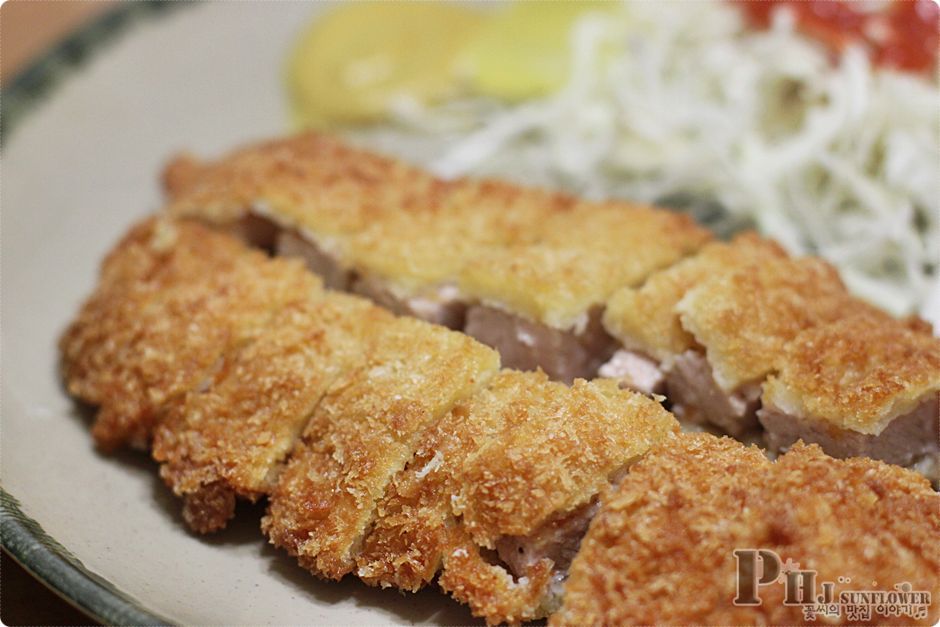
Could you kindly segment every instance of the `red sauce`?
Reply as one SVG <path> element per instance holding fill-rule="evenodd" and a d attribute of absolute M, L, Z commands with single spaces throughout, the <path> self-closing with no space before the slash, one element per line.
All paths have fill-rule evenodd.
<path fill-rule="evenodd" d="M 769 26 L 774 10 L 781 5 L 787 5 L 795 14 L 801 31 L 818 40 L 837 54 L 850 43 L 861 42 L 867 49 L 873 62 L 880 65 L 913 72 L 928 71 L 936 67 L 940 34 L 940 7 L 931 0 L 891 0 L 883 4 L 877 11 L 865 10 L 867 3 L 841 0 L 747 0 L 735 2 L 755 25 L 762 28 Z"/>

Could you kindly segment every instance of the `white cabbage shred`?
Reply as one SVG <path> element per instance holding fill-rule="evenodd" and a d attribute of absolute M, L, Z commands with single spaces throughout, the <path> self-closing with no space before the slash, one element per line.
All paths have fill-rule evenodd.
<path fill-rule="evenodd" d="M 491 175 L 568 190 L 592 198 L 617 197 L 683 206 L 722 232 L 752 224 L 796 253 L 818 253 L 834 263 L 853 292 L 898 314 L 919 313 L 940 329 L 940 94 L 935 83 L 926 78 L 872 67 L 862 49 L 847 49 L 835 64 L 823 48 L 795 31 L 792 13 L 778 10 L 769 31 L 748 29 L 738 9 L 725 2 L 626 2 L 617 16 L 587 14 L 576 23 L 571 38 L 572 73 L 565 87 L 548 97 L 513 105 L 479 99 L 450 102 L 424 108 L 406 101 L 396 110 L 393 128 L 363 136 L 368 143 L 414 158 L 444 177 Z"/>

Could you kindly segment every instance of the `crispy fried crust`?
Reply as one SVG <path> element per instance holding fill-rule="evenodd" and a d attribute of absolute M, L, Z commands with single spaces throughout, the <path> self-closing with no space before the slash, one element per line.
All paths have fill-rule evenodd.
<path fill-rule="evenodd" d="M 263 526 L 273 543 L 300 557 L 303 564 L 318 575 L 338 579 L 352 570 L 363 536 L 376 513 L 376 503 L 384 494 L 391 479 L 411 458 L 426 428 L 430 427 L 459 400 L 470 395 L 496 373 L 499 355 L 465 335 L 405 317 L 374 330 L 373 340 L 366 349 L 366 359 L 336 382 L 318 407 L 275 490 Z"/>
<path fill-rule="evenodd" d="M 459 283 L 462 291 L 475 298 L 559 329 L 569 329 L 577 324 L 591 307 L 603 303 L 620 287 L 638 284 L 654 271 L 667 266 L 698 249 L 710 239 L 710 235 L 686 216 L 622 202 L 580 203 L 571 210 L 551 215 L 541 222 L 533 224 L 536 243 L 503 248 L 476 258 L 463 269 Z"/>
<path fill-rule="evenodd" d="M 765 259 L 783 258 L 787 255 L 778 244 L 750 232 L 736 237 L 731 243 L 717 242 L 707 245 L 697 254 L 653 275 L 640 287 L 627 287 L 620 289 L 608 300 L 603 322 L 606 330 L 627 348 L 644 353 L 660 361 L 666 360 L 694 347 L 694 337 L 682 327 L 676 307 L 686 293 L 700 283 L 713 277 L 723 275 L 739 267 L 743 263 L 759 263 Z"/>
<path fill-rule="evenodd" d="M 390 324 L 394 316 L 362 299 L 335 293 L 324 293 L 292 302 L 276 314 L 254 342 L 226 357 L 210 385 L 188 394 L 185 401 L 174 408 L 156 430 L 153 446 L 153 458 L 163 463 L 160 474 L 177 495 L 186 498 L 184 517 L 191 527 L 200 532 L 214 531 L 226 525 L 234 500 L 221 498 L 224 491 L 252 500 L 273 489 L 276 474 L 329 385 L 362 354 L 367 342 L 367 335 Z M 210 503 L 225 505 L 221 510 L 210 507 Z"/>
<path fill-rule="evenodd" d="M 364 544 L 358 563 L 358 575 L 368 582 L 414 590 L 430 580 L 442 565 L 441 586 L 490 622 L 515 621 L 540 616 L 553 572 L 551 560 L 541 560 L 529 566 L 524 579 L 516 582 L 504 566 L 488 563 L 482 548 L 494 548 L 498 539 L 507 535 L 526 536 L 555 515 L 580 507 L 606 488 L 614 474 L 678 427 L 671 415 L 650 399 L 617 389 L 616 384 L 577 382 L 573 388 L 550 381 L 541 373 L 501 372 L 484 391 L 458 406 L 428 434 L 408 469 L 395 478 L 378 510 L 380 515 Z"/>
<path fill-rule="evenodd" d="M 866 459 L 832 460 L 817 447 L 800 445 L 772 464 L 757 450 L 726 438 L 700 434 L 682 436 L 639 462 L 597 515 L 571 568 L 562 610 L 549 621 L 554 625 L 685 624 L 790 624 L 804 622 L 801 606 L 782 606 L 783 586 L 777 583 L 760 587 L 761 606 L 736 607 L 735 548 L 763 548 L 818 571 L 817 585 L 824 581 L 836 582 L 836 591 L 873 589 L 892 590 L 895 583 L 908 582 L 914 589 L 940 593 L 940 544 L 940 498 L 923 478 L 913 472 Z M 925 625 L 939 617 L 935 602 Z M 839 583 L 839 577 L 851 577 L 851 584 Z M 880 617 L 882 621 L 895 622 L 897 618 Z"/>
<path fill-rule="evenodd" d="M 538 189 L 527 189 L 496 181 L 462 180 L 442 184 L 435 194 L 403 210 L 385 212 L 363 230 L 344 238 L 341 256 L 361 274 L 378 278 L 403 294 L 420 295 L 443 285 L 456 282 L 463 267 L 473 260 L 487 257 L 508 246 L 534 242 L 539 238 L 539 227 L 552 215 L 568 213 L 577 202 L 571 197 Z"/>
<path fill-rule="evenodd" d="M 296 228 L 362 275 L 378 277 L 404 293 L 418 295 L 459 280 L 468 298 L 496 302 L 533 319 L 560 328 L 570 327 L 590 306 L 602 303 L 616 288 L 643 280 L 649 273 L 701 247 L 711 236 L 686 217 L 622 202 L 586 203 L 561 194 L 491 181 L 440 181 L 412 166 L 350 147 L 322 135 L 307 134 L 242 149 L 214 164 L 202 164 L 183 156 L 168 166 L 164 178 L 170 198 L 169 213 L 197 217 L 218 224 L 238 223 L 250 211 L 268 216 L 283 228 Z M 505 262 L 506 247 L 541 244 L 547 247 L 512 251 L 513 265 L 507 269 Z"/>
<path fill-rule="evenodd" d="M 251 209 L 275 215 L 287 226 L 304 227 L 320 235 L 337 235 L 358 231 L 385 212 L 396 212 L 425 204 L 448 187 L 428 174 L 398 161 L 353 148 L 333 138 L 311 132 L 284 139 L 264 142 L 243 148 L 214 163 L 203 163 L 189 155 L 182 155 L 169 163 L 164 173 L 164 184 L 169 197 L 170 214 L 194 217 L 218 224 L 237 222 Z"/>
<path fill-rule="evenodd" d="M 637 393 L 620 390 L 614 381 L 587 382 L 577 379 L 571 388 L 548 380 L 528 387 L 524 396 L 514 398 L 508 405 L 498 408 L 504 420 L 501 432 L 476 450 L 457 471 L 449 491 L 452 512 L 460 518 L 462 538 L 444 555 L 440 586 L 491 623 L 516 622 L 544 616 L 551 601 L 552 561 L 544 558 L 529 565 L 516 582 L 503 566 L 489 563 L 480 547 L 492 549 L 502 536 L 526 537 L 554 517 L 578 509 L 609 488 L 611 480 L 652 447 L 678 430 L 676 420 L 657 403 Z"/>
<path fill-rule="evenodd" d="M 107 450 L 129 441 L 138 446 L 146 446 L 152 428 L 167 405 L 204 380 L 224 353 L 248 338 L 266 321 L 274 307 L 295 295 L 319 290 L 319 281 L 295 262 L 280 260 L 268 261 L 263 254 L 249 249 L 236 240 L 196 224 L 165 219 L 151 219 L 134 228 L 109 255 L 103 265 L 99 285 L 60 341 L 64 375 L 71 394 L 100 408 L 93 432 L 99 445 Z"/>
<path fill-rule="evenodd" d="M 903 323 L 885 319 L 881 316 L 855 315 L 802 332 L 786 346 L 779 360 L 779 374 L 770 377 L 764 387 L 763 398 L 765 404 L 783 409 L 790 414 L 824 421 L 836 427 L 874 435 L 880 434 L 892 419 L 912 411 L 928 394 L 940 392 L 940 340 L 928 334 L 912 330 Z"/>
<path fill-rule="evenodd" d="M 415 591 L 431 581 L 440 568 L 443 555 L 456 542 L 451 534 L 455 532 L 448 490 L 454 476 L 473 452 L 500 432 L 504 421 L 501 414 L 487 409 L 522 395 L 531 375 L 504 369 L 487 386 L 469 399 L 458 404 L 425 435 L 407 469 L 395 476 L 377 507 L 377 519 L 357 559 L 357 574 L 367 583 Z"/>
<path fill-rule="evenodd" d="M 555 382 L 544 381 L 530 386 L 507 405 L 492 408 L 502 413 L 504 422 L 502 433 L 482 446 L 457 470 L 452 507 L 476 543 L 493 549 L 500 536 L 525 536 L 547 521 L 553 514 L 570 511 L 586 503 L 608 485 L 611 477 L 667 435 L 676 425 L 675 419 L 657 403 L 639 394 L 619 389 L 615 382 L 604 380 L 592 382 L 577 379 L 571 387 Z"/>
<path fill-rule="evenodd" d="M 776 361 L 788 342 L 805 329 L 844 317 L 856 311 L 870 311 L 876 316 L 874 308 L 850 296 L 832 266 L 817 258 L 767 259 L 760 263 L 746 264 L 734 272 L 712 277 L 688 292 L 678 305 L 682 325 L 705 350 L 717 383 L 726 391 L 732 391 L 744 383 L 759 382 L 773 370 Z M 885 314 L 880 314 L 887 320 L 891 319 Z"/>

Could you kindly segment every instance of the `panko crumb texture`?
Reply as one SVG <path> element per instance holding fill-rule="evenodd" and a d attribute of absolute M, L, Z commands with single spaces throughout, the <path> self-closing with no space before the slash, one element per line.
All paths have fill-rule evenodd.
<path fill-rule="evenodd" d="M 463 293 L 473 298 L 558 329 L 568 330 L 592 307 L 604 303 L 619 288 L 638 284 L 655 271 L 670 265 L 706 244 L 711 236 L 688 217 L 640 205 L 610 201 L 603 203 L 580 202 L 569 211 L 552 214 L 533 224 L 535 241 L 519 245 L 503 247 L 478 256 L 463 268 L 458 283 Z"/>
<path fill-rule="evenodd" d="M 890 316 L 849 295 L 834 267 L 814 256 L 794 259 L 776 258 L 742 265 L 733 272 L 715 275 L 698 284 L 684 296 L 677 306 L 682 326 L 694 336 L 696 342 L 704 348 L 717 383 L 728 392 L 743 384 L 762 381 L 772 370 L 784 348 L 803 330 L 864 311 L 891 321 Z"/>
<path fill-rule="evenodd" d="M 411 459 L 422 435 L 457 402 L 473 394 L 495 374 L 499 366 L 498 353 L 459 333 L 410 318 L 398 318 L 391 323 L 371 330 L 370 339 L 363 348 L 364 358 L 335 382 L 316 409 L 275 490 L 263 526 L 271 541 L 301 559 L 301 563 L 320 576 L 338 579 L 352 570 L 362 538 L 374 520 L 377 501 L 383 497 L 390 481 Z"/>
<path fill-rule="evenodd" d="M 220 357 L 261 328 L 275 309 L 297 295 L 320 289 L 320 282 L 298 263 L 285 260 L 267 260 L 264 254 L 250 249 L 230 237 L 194 223 L 152 218 L 133 228 L 108 256 L 101 267 L 99 284 L 61 339 L 62 368 L 68 389 L 74 396 L 99 408 L 93 432 L 98 444 L 107 450 L 128 442 L 142 448 L 148 444 L 153 426 L 158 422 L 167 406 L 207 378 Z"/>
<path fill-rule="evenodd" d="M 745 263 L 760 263 L 766 259 L 786 258 L 786 253 L 776 242 L 763 238 L 752 232 L 737 236 L 731 243 L 717 242 L 709 244 L 696 254 L 650 276 L 641 287 L 622 287 L 608 300 L 603 319 L 605 329 L 628 349 L 639 351 L 662 362 L 696 346 L 694 337 L 682 327 L 676 307 L 688 291 L 704 281 L 732 272 Z"/>
<path fill-rule="evenodd" d="M 550 519 L 587 503 L 608 487 L 612 476 L 678 428 L 674 418 L 651 399 L 618 389 L 614 383 L 577 381 L 573 387 L 548 380 L 543 373 L 528 373 L 504 370 L 484 390 L 457 406 L 426 435 L 409 467 L 395 478 L 378 508 L 379 515 L 358 559 L 358 573 L 366 582 L 414 590 L 430 580 L 441 569 L 440 586 L 491 622 L 515 622 L 540 616 L 551 578 L 551 561 L 542 560 L 532 565 L 519 583 L 501 566 L 489 563 L 483 553 L 504 536 L 526 536 Z"/>
<path fill-rule="evenodd" d="M 361 298 L 330 291 L 298 261 L 267 256 L 208 226 L 185 219 L 152 218 L 134 227 L 103 262 L 99 284 L 61 340 L 62 368 L 71 394 L 100 408 L 93 435 L 103 448 L 151 443 L 164 480 L 185 501 L 184 518 L 197 531 L 219 530 L 233 514 L 236 498 L 271 496 L 263 527 L 269 537 L 321 577 L 338 578 L 352 572 L 368 583 L 414 591 L 437 578 L 441 587 L 492 624 L 542 618 L 557 607 L 559 572 L 547 556 L 526 562 L 520 575 L 493 558 L 503 540 L 525 540 L 604 503 L 573 563 L 558 624 L 676 622 L 734 623 L 798 622 L 797 608 L 782 605 L 779 588 L 764 587 L 764 606 L 743 608 L 728 604 L 734 593 L 733 548 L 759 546 L 818 570 L 820 580 L 903 581 L 938 595 L 940 498 L 919 475 L 867 459 L 833 460 L 814 447 L 799 445 L 773 463 L 758 450 L 709 435 L 678 436 L 678 422 L 660 404 L 606 380 L 554 383 L 543 373 L 499 370 L 498 354 L 465 335 L 389 312 Z M 785 387 L 807 413 L 858 430 L 888 419 L 940 386 L 940 343 L 915 324 L 897 321 L 849 297 L 834 271 L 818 259 L 789 259 L 773 245 L 747 235 L 730 245 L 709 245 L 700 255 L 654 276 L 634 294 L 651 305 L 639 315 L 661 322 L 648 341 L 661 347 L 703 345 L 722 383 L 730 387 L 774 372 L 764 397 Z M 368 197 L 336 169 L 335 190 L 324 181 L 324 199 L 307 198 L 311 163 L 330 169 L 352 149 L 313 135 L 295 146 L 278 142 L 237 154 L 220 166 L 180 162 L 166 173 L 175 196 L 207 194 L 193 205 L 205 220 L 238 211 L 275 176 L 286 179 L 276 190 L 335 212 L 332 233 L 349 232 L 374 211 L 422 206 L 426 184 L 459 214 L 481 202 L 481 232 L 495 224 L 504 250 L 573 251 L 570 261 L 616 254 L 618 220 L 602 208 L 495 184 L 439 183 L 415 173 L 416 196 L 378 197 L 345 213 L 339 200 Z M 616 212 L 660 234 L 664 247 L 648 246 L 635 266 L 610 267 L 618 279 L 576 287 L 549 312 L 532 293 L 530 305 L 545 320 L 568 307 L 693 253 L 706 240 L 648 209 L 620 207 Z M 361 162 L 359 175 L 378 186 L 383 174 L 410 182 L 410 169 L 378 158 Z M 546 275 L 531 274 L 533 286 L 555 271 L 576 280 L 567 263 L 542 263 Z M 245 174 L 255 191 L 227 191 L 233 172 Z M 528 231 L 503 209 L 515 205 L 526 219 L 546 218 Z M 530 269 L 508 269 L 506 285 Z M 598 214 L 596 225 L 578 212 Z M 729 272 L 733 259 L 749 260 Z"/>
<path fill-rule="evenodd" d="M 594 520 L 571 567 L 562 610 L 550 619 L 552 625 L 686 624 L 792 624 L 805 622 L 801 606 L 783 606 L 783 584 L 760 586 L 761 606 L 733 606 L 736 590 L 735 549 L 760 548 L 775 551 L 783 562 L 794 560 L 800 568 L 817 570 L 816 582 L 835 582 L 835 599 L 841 590 L 894 590 L 894 584 L 909 583 L 914 591 L 929 591 L 935 600 L 940 592 L 940 497 L 924 478 L 911 471 L 866 459 L 832 460 L 817 447 L 799 444 L 775 462 L 768 461 L 759 449 L 706 434 L 685 435 L 656 450 L 637 463 Z M 872 616 L 872 623 L 915 622 L 908 617 Z M 932 625 L 940 616 L 935 601 L 926 620 L 916 622 Z"/>
<path fill-rule="evenodd" d="M 568 328 L 590 307 L 604 301 L 616 288 L 641 282 L 647 275 L 702 247 L 712 236 L 686 216 L 620 201 L 588 203 L 562 194 L 493 181 L 439 180 L 415 167 L 342 144 L 327 136 L 310 133 L 244 148 L 216 162 L 204 163 L 182 156 L 168 166 L 164 175 L 171 215 L 196 217 L 218 224 L 236 223 L 250 211 L 266 216 L 284 228 L 295 228 L 337 253 L 340 263 L 365 276 L 378 278 L 412 294 L 429 293 L 443 284 L 459 284 L 468 300 L 496 302 L 520 314 L 558 328 Z M 511 266 L 505 263 L 507 252 L 514 258 Z"/>
<path fill-rule="evenodd" d="M 797 415 L 822 420 L 841 428 L 878 435 L 895 416 L 906 414 L 930 394 L 940 394 L 940 339 L 902 322 L 862 313 L 804 331 L 785 347 L 779 359 L 779 371 L 764 385 L 763 404 L 792 409 Z"/>
<path fill-rule="evenodd" d="M 177 495 L 185 498 L 184 516 L 191 527 L 203 533 L 221 528 L 234 513 L 235 495 L 253 500 L 271 490 L 277 472 L 316 406 L 334 380 L 359 358 L 366 346 L 368 335 L 392 324 L 394 316 L 363 299 L 332 292 L 319 292 L 290 303 L 277 312 L 251 343 L 224 357 L 210 383 L 188 394 L 185 401 L 175 406 L 156 430 L 152 454 L 162 464 L 161 475 Z M 222 509 L 214 510 L 205 503 L 208 494 L 218 503 L 227 490 L 229 494 Z"/>

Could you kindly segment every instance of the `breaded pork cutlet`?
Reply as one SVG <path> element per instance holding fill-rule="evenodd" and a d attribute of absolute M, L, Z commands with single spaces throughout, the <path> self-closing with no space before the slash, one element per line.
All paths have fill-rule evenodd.
<path fill-rule="evenodd" d="M 614 494 L 604 501 L 571 566 L 562 609 L 549 620 L 551 625 L 705 624 L 795 624 L 808 622 L 800 604 L 784 604 L 786 568 L 817 571 L 808 600 L 816 602 L 825 582 L 833 582 L 833 601 L 844 591 L 928 592 L 934 600 L 940 592 L 940 497 L 923 477 L 901 468 L 866 459 L 834 460 L 815 446 L 797 445 L 775 462 L 768 461 L 759 449 L 707 434 L 687 434 L 651 452 L 633 467 Z M 874 602 L 870 619 L 849 616 L 844 606 L 838 618 L 817 617 L 814 622 L 932 624 L 940 617 L 935 600 L 919 621 L 904 615 L 879 613 Z M 738 588 L 736 549 L 769 550 L 779 557 L 780 579 L 769 583 L 754 582 L 750 575 L 773 577 L 774 559 L 768 552 L 759 565 L 742 553 L 742 586 Z M 799 577 L 791 573 L 792 600 L 800 601 Z M 760 601 L 760 605 L 734 605 L 737 593 L 741 602 Z M 748 593 L 753 582 L 756 600 Z"/>
<path fill-rule="evenodd" d="M 93 432 L 99 446 L 108 450 L 128 442 L 140 448 L 147 447 L 152 429 L 168 405 L 209 378 L 221 357 L 253 335 L 269 318 L 273 310 L 288 299 L 320 290 L 320 282 L 297 263 L 280 260 L 269 261 L 264 255 L 223 234 L 194 223 L 164 219 L 150 219 L 137 226 L 111 251 L 103 265 L 98 287 L 60 341 L 65 380 L 71 394 L 99 408 Z"/>
<path fill-rule="evenodd" d="M 731 242 L 712 242 L 696 254 L 652 275 L 639 287 L 628 286 L 619 290 L 608 300 L 603 319 L 604 329 L 619 342 L 621 347 L 599 371 L 600 376 L 616 379 L 624 386 L 647 394 L 663 392 L 666 372 L 675 357 L 696 347 L 695 339 L 681 324 L 677 306 L 687 292 L 708 279 L 732 272 L 746 263 L 759 263 L 766 259 L 785 258 L 786 254 L 778 244 L 750 232 L 738 236 Z"/>
<path fill-rule="evenodd" d="M 940 480 L 940 339 L 881 316 L 856 315 L 804 331 L 785 346 L 779 358 L 778 372 L 770 377 L 763 387 L 762 408 L 758 414 L 769 448 L 775 451 L 785 450 L 799 439 L 820 444 L 827 453 L 836 457 L 865 456 L 904 466 L 914 466 L 934 481 Z"/>
<path fill-rule="evenodd" d="M 615 343 L 602 327 L 601 318 L 606 301 L 620 288 L 639 284 L 654 271 L 672 264 L 706 244 L 711 236 L 686 216 L 622 202 L 580 203 L 568 211 L 555 213 L 533 227 L 538 239 L 534 243 L 502 248 L 472 261 L 461 271 L 460 290 L 473 304 L 468 311 L 465 332 L 498 349 L 506 366 L 527 370 L 540 367 L 554 379 L 569 382 L 578 377 L 593 377 L 615 349 Z"/>
<path fill-rule="evenodd" d="M 666 386 L 673 410 L 681 420 L 715 425 L 731 435 L 740 436 L 758 428 L 756 415 L 762 382 L 774 370 L 777 359 L 787 344 L 803 330 L 838 319 L 858 311 L 874 311 L 872 307 L 850 296 L 833 267 L 818 258 L 767 258 L 760 262 L 746 263 L 731 272 L 715 275 L 688 291 L 676 307 L 682 328 L 694 338 L 695 346 L 673 358 L 667 372 Z"/>
<path fill-rule="evenodd" d="M 399 318 L 376 333 L 364 350 L 364 359 L 335 382 L 314 413 L 273 494 L 263 528 L 273 543 L 299 558 L 302 565 L 321 577 L 339 579 L 353 570 L 363 538 L 375 518 L 377 502 L 383 497 L 390 480 L 409 463 L 425 430 L 433 425 L 457 402 L 469 396 L 496 374 L 499 365 L 497 353 L 462 334 L 410 318 Z"/>
<path fill-rule="evenodd" d="M 569 196 L 536 189 L 527 189 L 496 181 L 474 181 L 462 179 L 441 184 L 440 192 L 407 211 L 385 213 L 365 230 L 349 239 L 346 256 L 356 268 L 351 288 L 398 313 L 410 315 L 456 329 L 462 329 L 468 298 L 458 287 L 461 270 L 473 260 L 490 257 L 505 247 L 533 241 L 538 237 L 538 226 L 555 214 L 568 212 L 577 202 Z"/>
<path fill-rule="evenodd" d="M 617 388 L 615 383 L 576 381 L 573 387 L 549 381 L 544 374 L 504 370 L 480 393 L 459 404 L 426 435 L 409 467 L 395 478 L 377 510 L 377 518 L 357 560 L 359 576 L 369 583 L 414 590 L 429 582 L 440 569 L 440 586 L 491 622 L 516 622 L 546 615 L 557 601 L 558 585 L 589 521 L 597 499 L 647 449 L 675 433 L 675 419 L 652 400 Z"/>
<path fill-rule="evenodd" d="M 364 299 L 333 292 L 325 292 L 290 303 L 276 314 L 251 344 L 226 356 L 212 382 L 188 394 L 185 400 L 173 408 L 155 432 L 152 454 L 161 465 L 161 475 L 175 494 L 184 498 L 184 520 L 196 531 L 205 533 L 221 529 L 234 514 L 236 496 L 253 500 L 273 490 L 279 470 L 321 398 L 333 382 L 359 360 L 373 334 L 382 334 L 394 326 L 395 316 Z"/>

